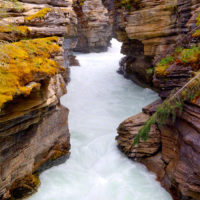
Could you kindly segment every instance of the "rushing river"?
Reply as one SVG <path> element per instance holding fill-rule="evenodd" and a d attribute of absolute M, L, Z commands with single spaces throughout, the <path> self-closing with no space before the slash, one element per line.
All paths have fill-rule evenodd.
<path fill-rule="evenodd" d="M 32 200 L 172 200 L 170 196 L 160 185 L 155 179 L 155 176 L 147 171 L 145 167 L 126 158 L 118 149 L 115 141 L 116 129 L 123 120 L 132 115 L 139 113 L 143 107 L 157 98 L 157 95 L 149 89 L 144 89 L 125 79 L 115 71 L 119 68 L 119 61 L 122 56 L 120 53 L 120 43 L 112 39 L 112 47 L 108 52 L 102 53 L 79 54 L 77 57 L 82 67 L 73 67 L 71 71 L 71 81 L 68 87 L 68 94 L 62 98 L 62 103 L 70 109 L 69 122 L 69 126 L 71 134 L 71 142 L 72 146 L 70 159 L 65 163 L 59 166 L 52 168 L 41 174 L 41 185 L 38 192 L 29 199 Z"/>

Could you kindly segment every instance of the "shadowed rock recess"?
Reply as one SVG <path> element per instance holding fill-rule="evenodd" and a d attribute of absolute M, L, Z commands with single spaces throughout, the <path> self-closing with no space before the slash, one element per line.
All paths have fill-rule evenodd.
<path fill-rule="evenodd" d="M 132 0 L 128 1 L 112 0 L 104 0 L 104 5 L 109 9 L 110 20 L 113 25 L 113 33 L 117 39 L 123 43 L 121 52 L 126 56 L 121 61 L 121 66 L 119 70 L 120 73 L 138 83 L 147 87 L 152 86 L 152 75 L 151 70 L 147 70 L 152 67 L 154 58 L 165 52 L 168 48 L 173 46 L 179 38 L 181 38 L 183 34 L 187 33 L 192 26 L 194 26 L 195 16 L 199 10 L 199 0 L 171 0 L 167 1 L 163 0 Z M 128 2 L 123 4 L 122 2 Z"/>

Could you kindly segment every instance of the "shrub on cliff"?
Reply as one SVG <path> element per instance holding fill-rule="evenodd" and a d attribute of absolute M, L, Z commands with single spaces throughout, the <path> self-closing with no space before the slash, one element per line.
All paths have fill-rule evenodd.
<path fill-rule="evenodd" d="M 139 144 L 140 140 L 141 139 L 145 141 L 149 138 L 150 127 L 154 124 L 158 124 L 159 128 L 169 120 L 167 119 L 172 119 L 173 123 L 176 119 L 177 115 L 181 114 L 183 107 L 184 102 L 188 101 L 190 102 L 194 102 L 196 98 L 200 96 L 200 44 L 193 44 L 193 38 L 195 37 L 200 37 L 200 35 L 194 35 L 195 31 L 200 27 L 197 27 L 194 32 L 193 30 L 190 35 L 190 39 L 186 47 L 181 47 L 179 46 L 169 55 L 162 59 L 157 63 L 154 71 L 156 76 L 164 76 L 169 75 L 170 71 L 167 69 L 176 67 L 178 65 L 184 67 L 189 66 L 193 72 L 194 77 L 189 80 L 183 87 L 178 89 L 174 89 L 169 97 L 158 107 L 156 111 L 149 119 L 144 126 L 140 129 L 138 133 L 134 139 L 133 145 Z M 197 26 L 200 26 L 200 13 L 197 18 Z M 197 38 L 196 41 L 200 40 Z"/>
<path fill-rule="evenodd" d="M 140 140 L 141 139 L 145 141 L 149 138 L 149 134 L 151 126 L 156 123 L 161 127 L 162 125 L 166 123 L 169 118 L 172 117 L 172 121 L 175 122 L 178 111 L 180 115 L 181 114 L 183 107 L 184 102 L 187 101 L 192 101 L 197 97 L 200 95 L 200 71 L 198 71 L 194 77 L 180 89 L 177 92 L 176 90 L 171 94 L 169 98 L 168 98 L 158 107 L 156 111 L 148 120 L 144 126 L 140 129 L 138 133 L 134 139 L 134 141 L 133 145 L 139 144 Z"/>

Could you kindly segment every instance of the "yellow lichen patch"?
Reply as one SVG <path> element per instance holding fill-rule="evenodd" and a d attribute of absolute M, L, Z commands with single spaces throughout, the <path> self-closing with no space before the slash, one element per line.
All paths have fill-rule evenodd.
<path fill-rule="evenodd" d="M 169 67 L 162 65 L 157 65 L 155 69 L 155 73 L 160 76 L 164 76 L 168 74 L 167 69 Z"/>
<path fill-rule="evenodd" d="M 195 98 L 191 100 L 191 103 L 195 103 L 193 104 L 200 102 L 200 94 L 198 94 L 194 97 Z"/>
<path fill-rule="evenodd" d="M 19 26 L 10 25 L 6 26 L 0 26 L 0 32 L 7 33 L 15 32 L 16 33 L 21 35 L 26 36 L 31 32 L 29 28 L 25 26 Z"/>
<path fill-rule="evenodd" d="M 198 45 L 194 45 L 189 48 L 185 48 L 179 47 L 176 48 L 175 52 L 172 53 L 171 56 L 164 58 L 156 65 L 155 69 L 155 73 L 160 76 L 164 76 L 168 74 L 169 73 L 169 69 L 167 72 L 167 70 L 173 63 L 180 64 L 184 65 L 190 63 L 192 67 L 192 68 L 195 72 L 198 68 L 199 70 L 199 63 L 198 65 L 200 58 L 200 44 Z"/>
<path fill-rule="evenodd" d="M 51 37 L 47 38 L 30 40 L 22 40 L 22 41 L 9 44 L 10 43 L 1 44 L 0 47 L 1 52 L 0 59 L 0 108 L 8 101 L 12 100 L 15 95 L 21 95 L 21 94 L 26 96 L 30 94 L 31 90 L 36 87 L 38 87 L 38 84 L 30 84 L 30 82 L 39 81 L 44 78 L 52 76 L 61 71 L 64 70 L 56 61 L 51 59 L 52 56 L 58 54 L 60 51 L 60 47 L 56 43 L 59 39 L 56 37 Z"/>
<path fill-rule="evenodd" d="M 160 76 L 164 75 L 164 76 L 168 74 L 167 69 L 174 61 L 174 57 L 170 56 L 165 58 L 164 58 L 156 65 L 155 70 L 156 74 Z"/>
<path fill-rule="evenodd" d="M 200 29 L 196 30 L 193 34 L 192 37 L 200 37 Z"/>
<path fill-rule="evenodd" d="M 39 178 L 37 174 L 31 174 L 26 176 L 23 179 L 19 179 L 15 181 L 12 185 L 11 190 L 10 188 L 11 199 L 23 199 L 32 195 L 35 191 L 36 193 L 38 186 L 39 188 L 40 182 Z"/>
<path fill-rule="evenodd" d="M 199 61 L 200 55 L 200 46 L 192 46 L 191 48 L 187 49 L 185 49 L 181 52 L 180 57 L 181 61 L 184 63 L 197 63 L 198 59 Z"/>
<path fill-rule="evenodd" d="M 53 9 L 50 8 L 44 8 L 42 9 L 33 15 L 26 17 L 25 16 L 25 21 L 32 21 L 36 19 L 43 19 L 46 15 L 48 13 Z"/>
<path fill-rule="evenodd" d="M 200 24 L 200 13 L 199 13 L 196 19 L 197 23 L 196 24 L 198 27 Z"/>

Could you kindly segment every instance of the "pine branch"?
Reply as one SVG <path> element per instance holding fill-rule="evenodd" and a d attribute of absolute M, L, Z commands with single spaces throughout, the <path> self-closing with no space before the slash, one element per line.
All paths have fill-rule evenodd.
<path fill-rule="evenodd" d="M 172 115 L 173 121 L 174 122 L 175 122 L 177 113 L 177 111 L 179 111 L 179 115 L 182 111 L 184 102 L 193 100 L 194 98 L 199 96 L 200 94 L 200 71 L 198 71 L 194 77 L 186 83 L 183 87 L 178 90 L 168 98 L 158 107 L 156 112 L 150 117 L 144 126 L 140 129 L 138 133 L 134 139 L 133 146 L 140 143 L 140 140 L 146 141 L 149 137 L 149 133 L 152 125 L 157 123 L 160 127 L 161 126 L 166 123 L 166 122 Z"/>

